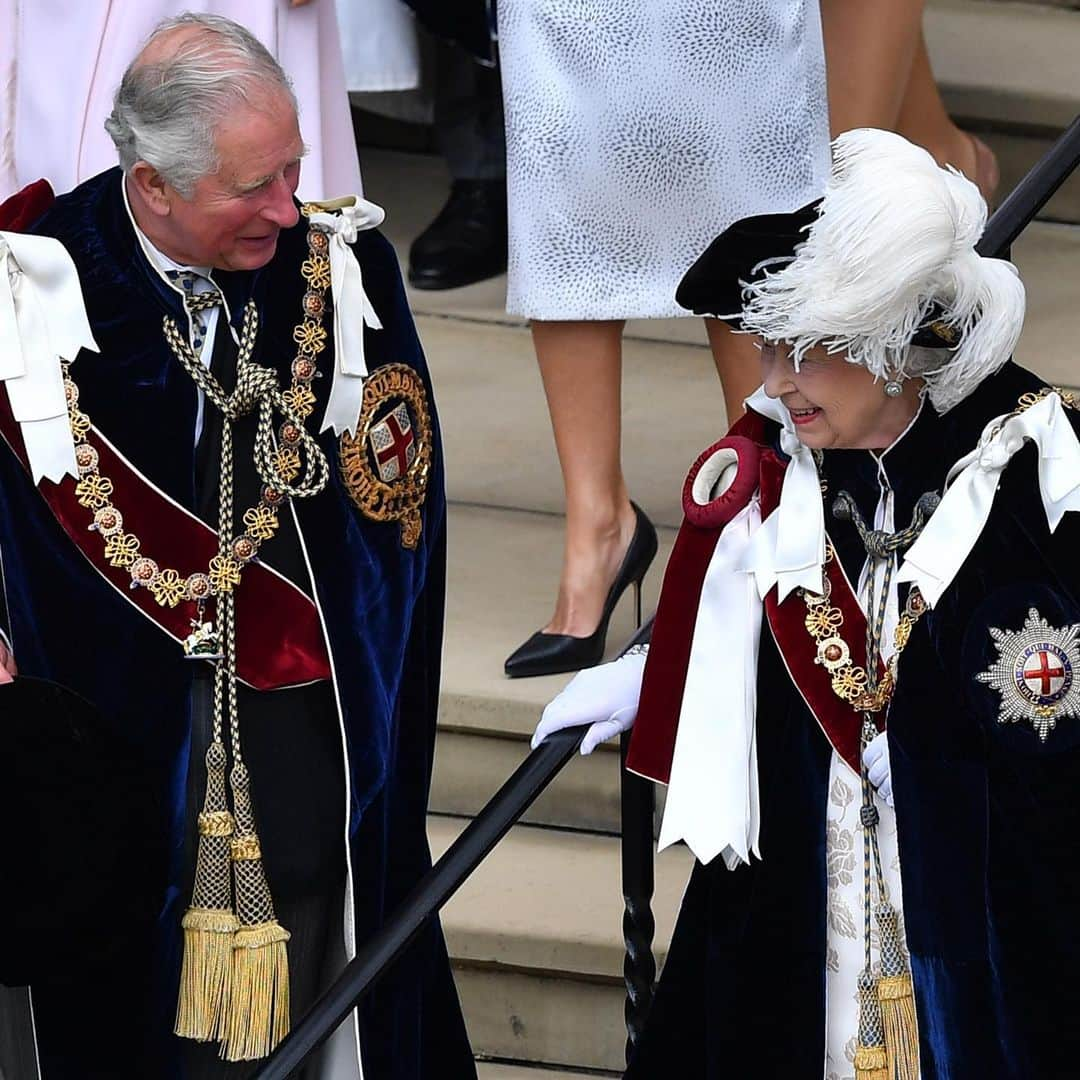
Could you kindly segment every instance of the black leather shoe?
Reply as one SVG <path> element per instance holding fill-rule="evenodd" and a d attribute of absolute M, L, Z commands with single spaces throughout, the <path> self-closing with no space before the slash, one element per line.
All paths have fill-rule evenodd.
<path fill-rule="evenodd" d="M 449 199 L 435 219 L 411 245 L 409 257 L 408 280 L 415 288 L 435 290 L 460 287 L 504 273 L 507 265 L 507 208 L 505 179 L 493 180 L 457 180 L 453 182 Z"/>
<path fill-rule="evenodd" d="M 634 585 L 637 625 L 641 624 L 641 583 L 657 552 L 658 543 L 656 530 L 642 510 L 631 502 L 637 519 L 635 530 L 623 561 L 607 596 L 598 627 L 590 636 L 584 638 L 567 635 L 536 632 L 507 658 L 503 667 L 508 677 L 527 677 L 575 671 L 598 664 L 603 656 L 610 617 L 621 595 L 630 584 Z"/>

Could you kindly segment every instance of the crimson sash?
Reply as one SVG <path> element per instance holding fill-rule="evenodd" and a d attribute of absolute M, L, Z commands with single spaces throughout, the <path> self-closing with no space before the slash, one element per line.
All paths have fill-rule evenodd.
<path fill-rule="evenodd" d="M 254 561 L 245 567 L 242 583 L 236 590 L 237 648 L 237 676 L 258 690 L 268 690 L 330 678 L 330 664 L 318 612 L 312 600 L 285 578 L 262 563 Z M 121 455 L 96 429 L 91 429 L 87 441 L 98 451 L 100 473 L 114 481 L 113 502 L 123 515 L 125 531 L 138 536 L 144 553 L 162 565 L 176 567 L 182 576 L 205 567 L 218 552 L 218 533 L 166 495 Z M 73 543 L 97 572 L 143 615 L 179 643 L 191 633 L 191 604 L 182 602 L 176 609 L 159 605 L 146 587 L 132 588 L 129 572 L 108 564 L 101 535 L 89 529 L 93 514 L 77 502 L 74 477 L 65 476 L 59 485 L 44 479 L 36 488 Z M 0 396 L 0 434 L 30 474 L 24 445 L 5 393 Z"/>
<path fill-rule="evenodd" d="M 686 675 L 703 583 L 724 524 L 704 527 L 685 519 L 667 566 L 626 766 L 634 772 L 664 784 L 669 780 Z M 855 771 L 859 772 L 861 715 L 832 691 L 830 673 L 816 661 L 816 643 L 805 627 L 806 604 L 796 591 L 779 603 L 775 586 L 765 597 L 765 611 L 769 627 L 792 682 L 834 749 Z M 866 617 L 836 557 L 824 569 L 831 585 L 830 602 L 843 613 L 844 639 L 858 646 L 866 637 Z M 770 448 L 762 447 L 758 464 L 761 513 L 763 520 L 777 507 L 787 463 Z M 732 430 L 732 436 L 751 437 L 761 445 L 764 428 L 761 418 L 749 413 Z M 703 454 L 691 471 L 691 477 L 715 447 Z"/>

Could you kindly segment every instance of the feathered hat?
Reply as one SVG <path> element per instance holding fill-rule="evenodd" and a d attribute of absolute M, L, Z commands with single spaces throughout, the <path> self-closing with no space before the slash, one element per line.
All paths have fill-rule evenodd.
<path fill-rule="evenodd" d="M 1008 360 L 1020 336 L 1025 306 L 1024 288 L 1012 263 L 980 256 L 974 248 L 986 224 L 987 207 L 976 186 L 952 167 L 940 168 L 928 152 L 891 132 L 860 128 L 840 135 L 833 143 L 832 171 L 823 198 L 791 214 L 761 216 L 737 222 L 719 236 L 686 274 L 676 295 L 680 303 L 699 314 L 712 314 L 747 332 L 792 345 L 796 368 L 807 350 L 820 344 L 888 381 L 916 375 L 925 379 L 933 406 L 945 413 Z M 911 346 L 934 350 L 915 358 Z"/>

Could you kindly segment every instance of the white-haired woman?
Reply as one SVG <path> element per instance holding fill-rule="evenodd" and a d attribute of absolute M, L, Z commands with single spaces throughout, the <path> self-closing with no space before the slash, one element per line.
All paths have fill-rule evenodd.
<path fill-rule="evenodd" d="M 976 187 L 895 134 L 859 129 L 835 140 L 833 174 L 823 199 L 795 214 L 745 219 L 720 236 L 683 279 L 679 300 L 695 311 L 725 316 L 760 339 L 763 386 L 729 436 L 700 456 L 684 488 L 685 521 L 668 569 L 650 651 L 583 674 L 547 709 L 537 736 L 574 722 L 598 721 L 588 745 L 636 721 L 629 767 L 669 785 L 660 845 L 683 839 L 698 856 L 657 998 L 628 1077 L 903 1080 L 1062 1077 L 1076 1073 L 1080 883 L 1074 838 L 1080 823 L 1080 573 L 1075 555 L 1079 532 L 1080 457 L 1073 400 L 1008 361 L 1023 322 L 1024 290 L 1011 264 L 975 253 L 987 213 Z"/>

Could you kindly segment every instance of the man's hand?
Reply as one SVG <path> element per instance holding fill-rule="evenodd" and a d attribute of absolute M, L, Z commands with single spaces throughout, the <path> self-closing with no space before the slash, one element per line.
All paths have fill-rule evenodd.
<path fill-rule="evenodd" d="M 0 684 L 10 683 L 18 673 L 16 664 L 13 656 L 4 641 L 0 638 Z"/>

